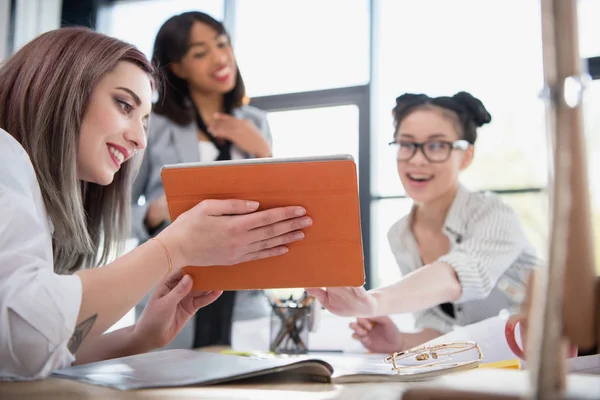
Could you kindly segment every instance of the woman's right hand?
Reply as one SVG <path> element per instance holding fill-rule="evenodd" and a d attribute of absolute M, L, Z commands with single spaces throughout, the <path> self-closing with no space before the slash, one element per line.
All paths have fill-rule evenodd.
<path fill-rule="evenodd" d="M 231 265 L 246 261 L 255 260 L 285 254 L 287 250 L 286 244 L 300 240 L 305 236 L 300 229 L 312 226 L 312 220 L 303 214 L 307 213 L 302 207 L 292 206 L 275 208 L 256 212 L 259 203 L 241 200 L 205 200 L 181 215 L 162 232 L 158 236 L 170 251 L 175 268 L 180 268 L 186 265 L 202 266 L 221 265 Z"/>

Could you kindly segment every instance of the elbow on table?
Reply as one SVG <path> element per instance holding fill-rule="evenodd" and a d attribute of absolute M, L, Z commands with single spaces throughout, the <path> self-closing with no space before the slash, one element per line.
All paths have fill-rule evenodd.
<path fill-rule="evenodd" d="M 73 357 L 67 348 L 66 343 L 57 347 L 51 343 L 42 335 L 36 332 L 27 332 L 27 334 L 18 330 L 12 332 L 8 341 L 2 340 L 2 349 L 0 349 L 0 356 L 3 365 L 0 368 L 0 376 L 4 376 L 16 379 L 28 380 L 37 379 L 43 379 L 49 376 L 53 371 L 70 366 Z"/>

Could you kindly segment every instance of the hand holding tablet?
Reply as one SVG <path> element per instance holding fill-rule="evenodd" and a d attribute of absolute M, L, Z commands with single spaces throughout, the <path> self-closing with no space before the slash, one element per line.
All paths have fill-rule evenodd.
<path fill-rule="evenodd" d="M 216 266 L 213 260 L 191 260 L 189 266 L 183 268 L 183 272 L 193 276 L 195 290 L 234 290 L 303 287 L 361 286 L 364 282 L 364 269 L 356 165 L 350 155 L 279 159 L 275 158 L 224 161 L 220 162 L 164 165 L 161 174 L 172 221 L 176 224 L 179 216 L 198 207 L 203 208 L 206 200 L 233 199 L 259 202 L 257 211 L 244 216 L 241 227 L 232 228 L 231 237 L 215 238 L 215 245 L 227 240 L 240 240 L 238 228 L 248 233 L 244 240 L 248 240 L 245 254 L 236 254 Z M 301 226 L 304 217 L 295 218 L 290 212 L 298 206 L 302 206 L 313 225 Z M 283 244 L 290 250 L 278 257 L 268 257 L 273 252 L 280 251 Z M 299 237 L 299 229 L 306 235 L 302 240 L 292 241 Z M 221 214 L 228 214 L 227 210 L 220 210 Z"/>
<path fill-rule="evenodd" d="M 170 226 L 165 231 L 169 234 L 168 239 L 173 243 L 168 247 L 173 249 L 173 260 L 175 264 L 204 266 L 209 265 L 228 265 L 280 255 L 287 253 L 288 249 L 285 245 L 302 239 L 304 235 L 300 229 L 310 226 L 312 220 L 307 216 L 305 208 L 294 206 L 282 207 L 256 212 L 259 206 L 258 202 L 239 200 L 205 200 L 184 213 Z M 207 241 L 201 241 L 186 237 L 179 237 L 183 232 L 195 232 L 198 237 L 211 238 Z"/>

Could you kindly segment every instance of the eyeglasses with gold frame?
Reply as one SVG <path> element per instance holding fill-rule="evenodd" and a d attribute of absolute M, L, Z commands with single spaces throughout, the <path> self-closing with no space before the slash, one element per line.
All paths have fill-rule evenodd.
<path fill-rule="evenodd" d="M 470 364 L 477 365 L 483 358 L 483 354 L 480 347 L 474 342 L 468 341 L 464 342 L 458 342 L 430 345 L 422 345 L 400 352 L 396 352 L 383 360 L 387 363 L 392 363 L 392 369 L 398 373 L 415 369 L 420 369 L 441 366 L 446 368 L 466 366 Z M 456 354 L 463 353 L 470 351 L 474 351 L 474 357 L 466 361 L 456 361 L 451 357 Z M 407 360 L 416 361 L 417 365 L 401 365 L 402 360 Z"/>

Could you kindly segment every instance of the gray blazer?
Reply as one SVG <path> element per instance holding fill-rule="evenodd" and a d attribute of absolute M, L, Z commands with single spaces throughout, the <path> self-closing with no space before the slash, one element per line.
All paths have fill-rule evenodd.
<path fill-rule="evenodd" d="M 140 169 L 132 189 L 132 235 L 142 243 L 150 238 L 147 230 L 144 225 L 144 220 L 150 203 L 164 194 L 160 173 L 161 167 L 166 164 L 189 162 L 210 161 L 208 160 L 200 160 L 198 146 L 197 127 L 195 121 L 183 127 L 163 116 L 151 113 L 149 125 L 148 142 Z M 249 106 L 243 106 L 234 110 L 234 117 L 242 119 L 246 119 L 252 121 L 271 145 L 272 139 L 266 113 L 256 108 Z M 144 205 L 138 205 L 139 196 L 144 196 L 146 200 Z M 248 159 L 254 156 L 247 154 Z"/>
<path fill-rule="evenodd" d="M 149 125 L 148 142 L 140 169 L 132 188 L 132 218 L 131 235 L 139 240 L 140 244 L 148 240 L 150 236 L 144 224 L 148 206 L 152 201 L 163 195 L 164 191 L 160 175 L 160 170 L 163 165 L 176 163 L 206 161 L 210 160 L 201 160 L 198 146 L 197 125 L 193 122 L 185 126 L 177 125 L 166 117 L 156 114 L 151 114 Z M 258 318 L 269 315 L 270 309 L 266 298 L 258 291 L 245 291 L 237 293 L 233 313 L 233 321 Z M 272 139 L 266 113 L 254 107 L 248 106 L 243 106 L 234 110 L 233 115 L 237 118 L 246 119 L 254 123 L 265 138 L 272 144 Z M 165 348 L 191 348 L 193 344 L 193 320 L 190 320 L 181 333 Z M 136 319 L 140 315 L 148 299 L 147 296 L 136 308 Z M 145 202 L 142 206 L 138 202 L 141 196 L 145 196 Z M 250 154 L 245 154 L 249 158 L 255 157 Z"/>

